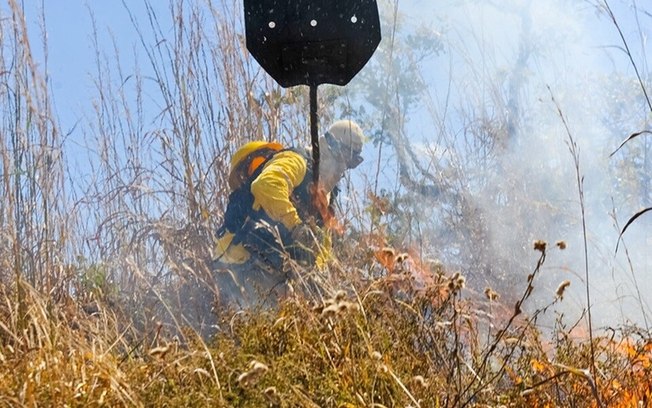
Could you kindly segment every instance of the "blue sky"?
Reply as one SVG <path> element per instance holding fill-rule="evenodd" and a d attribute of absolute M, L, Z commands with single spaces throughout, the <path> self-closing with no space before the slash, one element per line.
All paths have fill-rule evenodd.
<path fill-rule="evenodd" d="M 82 119 L 84 113 L 88 114 L 91 107 L 91 102 L 97 93 L 93 83 L 93 77 L 96 70 L 95 51 L 93 44 L 93 19 L 95 22 L 98 41 L 101 51 L 110 59 L 113 55 L 113 43 L 115 43 L 128 70 L 133 62 L 133 49 L 139 45 L 136 33 L 127 11 L 120 1 L 57 0 L 40 2 L 31 1 L 26 4 L 25 16 L 30 30 L 32 51 L 41 65 L 43 62 L 43 48 L 41 38 L 41 10 L 44 10 L 48 53 L 47 68 L 50 86 L 63 131 L 66 132 Z M 135 17 L 145 23 L 146 17 L 143 1 L 131 1 L 129 7 Z M 167 1 L 154 1 L 153 7 L 157 14 L 168 17 L 169 13 Z"/>

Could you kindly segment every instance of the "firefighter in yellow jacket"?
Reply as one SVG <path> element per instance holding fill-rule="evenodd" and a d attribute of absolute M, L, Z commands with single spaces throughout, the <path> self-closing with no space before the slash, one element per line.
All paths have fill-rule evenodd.
<path fill-rule="evenodd" d="M 323 246 L 315 245 L 315 230 L 328 227 L 339 182 L 347 170 L 355 168 L 363 161 L 361 153 L 365 138 L 361 129 L 354 121 L 341 120 L 334 123 L 319 139 L 320 154 L 319 171 L 319 188 L 317 192 L 312 185 L 312 163 L 310 152 L 296 149 L 285 149 L 280 144 L 260 141 L 250 142 L 241 147 L 232 157 L 229 178 L 230 195 L 223 226 L 218 231 L 216 250 L 217 259 L 221 265 L 246 265 L 254 262 L 263 263 L 274 269 L 280 268 L 285 255 L 300 261 L 320 265 L 324 263 L 328 255 Z"/>

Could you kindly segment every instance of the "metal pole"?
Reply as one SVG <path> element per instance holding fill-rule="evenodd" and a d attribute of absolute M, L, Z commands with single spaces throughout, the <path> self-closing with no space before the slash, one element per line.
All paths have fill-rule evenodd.
<path fill-rule="evenodd" d="M 313 169 L 313 186 L 317 189 L 319 178 L 319 169 L 320 151 L 319 142 L 318 115 L 317 92 L 318 85 L 310 85 L 310 119 L 311 141 L 312 147 Z"/>

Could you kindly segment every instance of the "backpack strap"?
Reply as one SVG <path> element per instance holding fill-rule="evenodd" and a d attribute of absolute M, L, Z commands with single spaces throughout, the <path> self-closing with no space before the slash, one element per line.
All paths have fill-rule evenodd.
<path fill-rule="evenodd" d="M 231 244 L 237 244 L 241 242 L 247 222 L 249 218 L 257 220 L 264 216 L 264 211 L 260 210 L 257 211 L 253 210 L 254 197 L 251 191 L 251 185 L 256 178 L 261 174 L 266 164 L 276 154 L 288 150 L 283 148 L 279 149 L 275 146 L 265 146 L 252 152 L 239 162 L 231 171 L 229 178 L 229 184 L 235 187 L 229 195 L 227 206 L 222 227 L 217 231 L 218 236 L 227 231 L 237 234 Z"/>
<path fill-rule="evenodd" d="M 238 189 L 244 184 L 248 182 L 250 185 L 254 178 L 255 180 L 254 174 L 257 170 L 261 170 L 264 164 L 272 158 L 276 154 L 284 150 L 283 146 L 278 143 L 272 142 L 259 147 L 248 154 L 235 165 L 230 171 L 228 183 L 233 192 Z"/>

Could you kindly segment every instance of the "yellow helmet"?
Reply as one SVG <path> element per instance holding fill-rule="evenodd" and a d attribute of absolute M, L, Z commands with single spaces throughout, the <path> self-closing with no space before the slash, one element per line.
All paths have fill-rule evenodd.
<path fill-rule="evenodd" d="M 268 142 L 264 141 L 253 141 L 245 144 L 238 149 L 234 154 L 231 159 L 230 166 L 231 172 L 240 163 L 250 154 L 255 151 L 268 144 Z"/>
<path fill-rule="evenodd" d="M 266 162 L 271 153 L 277 152 L 283 149 L 282 145 L 275 142 L 257 141 L 253 141 L 245 144 L 238 149 L 232 157 L 230 166 L 229 185 L 232 190 L 237 189 L 247 178 L 251 176 L 260 165 Z"/>

